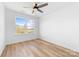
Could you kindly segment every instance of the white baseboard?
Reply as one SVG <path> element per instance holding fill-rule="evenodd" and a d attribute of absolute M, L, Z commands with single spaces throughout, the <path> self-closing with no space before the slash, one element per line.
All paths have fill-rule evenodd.
<path fill-rule="evenodd" d="M 38 38 L 31 38 L 29 39 L 25 40 L 27 39 L 23 40 L 20 40 L 9 42 L 6 44 L 8 45 L 17 43 L 27 41 L 36 39 Z"/>
<path fill-rule="evenodd" d="M 5 44 L 1 49 L 0 52 L 0 56 L 1 56 L 6 46 Z"/>
<path fill-rule="evenodd" d="M 53 43 L 57 45 L 58 45 L 71 50 L 77 52 L 79 52 L 79 50 L 75 48 L 68 47 L 68 46 L 59 42 L 54 41 L 50 41 L 49 39 L 42 36 L 40 36 L 40 39 L 44 40 L 48 42 Z"/>

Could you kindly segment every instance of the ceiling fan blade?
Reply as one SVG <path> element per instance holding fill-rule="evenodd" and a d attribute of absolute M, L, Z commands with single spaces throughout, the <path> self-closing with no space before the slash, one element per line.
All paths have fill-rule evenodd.
<path fill-rule="evenodd" d="M 40 12 L 43 13 L 43 11 L 39 9 L 36 9 Z"/>
<path fill-rule="evenodd" d="M 34 13 L 34 9 L 33 8 L 32 15 Z"/>
<path fill-rule="evenodd" d="M 34 8 L 32 7 L 23 7 L 26 8 Z"/>
<path fill-rule="evenodd" d="M 48 5 L 48 3 L 44 3 L 44 4 L 38 6 L 38 8 L 41 8 Z"/>

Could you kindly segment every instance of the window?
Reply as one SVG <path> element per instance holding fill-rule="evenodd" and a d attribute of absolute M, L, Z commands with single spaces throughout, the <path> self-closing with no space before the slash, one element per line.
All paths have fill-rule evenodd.
<path fill-rule="evenodd" d="M 34 21 L 29 19 L 25 19 L 27 18 L 17 16 L 16 19 L 16 34 L 18 35 L 22 34 L 26 34 L 30 33 L 34 31 Z"/>

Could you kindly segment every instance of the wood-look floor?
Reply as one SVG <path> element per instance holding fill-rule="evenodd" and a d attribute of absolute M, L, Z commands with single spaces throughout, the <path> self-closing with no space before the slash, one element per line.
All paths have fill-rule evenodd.
<path fill-rule="evenodd" d="M 66 48 L 64 48 L 55 44 L 50 43 L 42 40 L 40 39 L 34 39 L 36 40 L 32 40 L 24 42 L 16 43 L 11 45 L 7 45 L 1 56 L 4 57 L 79 57 L 79 53 L 68 49 Z"/>

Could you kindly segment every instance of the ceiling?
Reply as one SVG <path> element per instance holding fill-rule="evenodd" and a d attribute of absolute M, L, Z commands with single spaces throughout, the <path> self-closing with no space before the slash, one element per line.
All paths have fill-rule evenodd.
<path fill-rule="evenodd" d="M 41 13 L 37 11 L 33 14 L 32 15 L 32 10 L 34 9 L 30 8 L 23 8 L 26 7 L 33 7 L 33 3 L 31 2 L 4 2 L 4 4 L 3 2 L 4 6 L 10 9 L 14 10 L 18 12 L 27 14 L 35 16 L 41 17 L 45 15 L 48 15 L 49 12 L 49 14 L 54 13 L 59 10 L 66 7 L 71 6 L 79 6 L 79 3 L 75 2 L 50 2 L 49 1 L 48 6 L 41 8 L 40 9 L 45 12 L 43 13 Z M 36 2 L 39 4 L 46 3 L 44 2 Z"/>
<path fill-rule="evenodd" d="M 28 7 L 33 7 L 33 3 L 31 2 L 5 2 L 2 4 L 5 4 L 3 5 L 9 9 L 15 10 L 15 11 L 27 14 L 40 17 L 41 16 L 45 14 L 47 12 L 44 10 L 47 10 L 47 6 L 43 8 L 39 8 L 45 12 L 43 13 L 41 13 L 35 10 L 36 11 L 33 15 L 32 12 L 33 9 Z M 45 3 L 43 2 L 36 2 L 39 4 Z M 26 7 L 28 8 L 23 8 Z"/>

